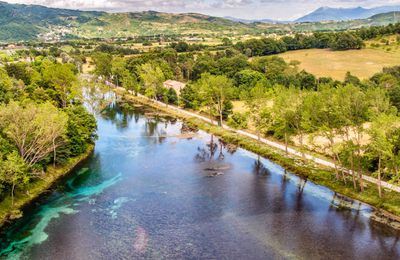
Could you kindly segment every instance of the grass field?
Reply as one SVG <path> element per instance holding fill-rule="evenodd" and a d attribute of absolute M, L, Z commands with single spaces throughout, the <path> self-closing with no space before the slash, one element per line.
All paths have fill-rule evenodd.
<path fill-rule="evenodd" d="M 350 71 L 354 75 L 362 79 L 365 79 L 370 77 L 376 73 L 381 71 L 383 67 L 398 65 L 400 65 L 400 46 L 391 46 L 389 51 L 382 48 L 368 48 L 360 50 L 338 51 L 333 51 L 325 49 L 314 49 L 291 51 L 277 55 L 283 58 L 288 62 L 294 60 L 301 61 L 299 68 L 311 73 L 319 77 L 328 76 L 338 80 L 343 80 L 347 71 Z"/>

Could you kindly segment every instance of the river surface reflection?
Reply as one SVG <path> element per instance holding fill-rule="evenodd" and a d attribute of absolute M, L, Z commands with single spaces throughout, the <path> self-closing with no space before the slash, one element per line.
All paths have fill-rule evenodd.
<path fill-rule="evenodd" d="M 279 166 L 242 149 L 226 145 L 217 139 L 201 131 L 194 135 L 181 134 L 184 128 L 181 121 L 165 118 L 158 118 L 142 108 L 129 109 L 111 105 L 98 118 L 98 139 L 93 156 L 63 182 L 48 196 L 44 198 L 27 212 L 24 217 L 9 228 L 1 236 L 1 253 L 4 258 L 41 259 L 369 259 L 400 259 L 399 233 L 370 220 L 371 207 L 353 200 L 349 210 L 340 206 L 345 199 L 327 189 L 297 177 Z"/>

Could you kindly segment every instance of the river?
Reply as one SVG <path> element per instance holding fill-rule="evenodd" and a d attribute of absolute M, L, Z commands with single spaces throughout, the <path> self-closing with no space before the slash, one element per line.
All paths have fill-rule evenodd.
<path fill-rule="evenodd" d="M 278 165 L 245 150 L 228 145 L 202 131 L 192 134 L 182 133 L 186 128 L 182 122 L 167 117 L 159 118 L 146 109 L 138 107 L 130 109 L 111 104 L 98 118 L 98 138 L 94 154 L 48 195 L 44 197 L 26 211 L 23 218 L 15 222 L 2 233 L 0 240 L 1 257 L 12 259 L 224 259 L 400 259 L 399 233 L 370 219 L 372 209 L 365 204 L 342 197 L 327 189 L 297 177 Z"/>

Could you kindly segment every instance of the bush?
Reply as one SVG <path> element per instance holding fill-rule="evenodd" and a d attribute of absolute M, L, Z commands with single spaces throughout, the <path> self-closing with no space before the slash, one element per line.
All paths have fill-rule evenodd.
<path fill-rule="evenodd" d="M 248 114 L 246 113 L 233 113 L 228 119 L 227 124 L 231 127 L 237 129 L 242 129 L 247 128 L 248 122 Z"/>

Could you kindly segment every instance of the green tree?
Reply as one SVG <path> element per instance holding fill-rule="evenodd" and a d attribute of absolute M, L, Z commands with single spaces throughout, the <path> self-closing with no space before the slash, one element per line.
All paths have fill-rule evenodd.
<path fill-rule="evenodd" d="M 173 88 L 170 88 L 168 89 L 166 94 L 167 98 L 169 104 L 174 104 L 174 105 L 178 104 L 178 96 L 176 92 Z"/>
<path fill-rule="evenodd" d="M 214 108 L 217 112 L 219 119 L 219 125 L 222 125 L 223 119 L 224 102 L 229 101 L 233 93 L 233 86 L 232 81 L 225 76 L 215 76 L 207 73 L 203 74 L 196 84 L 199 90 L 200 95 L 204 101 L 207 106 L 208 106 L 210 111 Z"/>
<path fill-rule="evenodd" d="M 293 88 L 279 87 L 279 86 L 274 89 L 274 93 L 275 97 L 273 107 L 273 112 L 274 127 L 279 135 L 283 135 L 285 143 L 286 151 L 287 152 L 289 137 L 294 134 L 298 135 L 301 148 L 303 147 L 303 139 L 306 128 L 303 111 L 304 105 L 304 92 L 298 89 L 291 87 Z"/>
<path fill-rule="evenodd" d="M 8 102 L 11 99 L 12 95 L 11 91 L 12 87 L 12 81 L 10 77 L 8 75 L 6 71 L 2 68 L 0 68 L 0 103 L 4 102 Z"/>
<path fill-rule="evenodd" d="M 133 91 L 135 94 L 136 95 L 139 93 L 140 89 L 140 85 L 137 79 L 135 74 L 131 73 L 127 70 L 125 70 L 122 76 L 122 86 L 128 90 Z"/>
<path fill-rule="evenodd" d="M 68 107 L 65 111 L 68 116 L 66 137 L 70 156 L 76 156 L 83 153 L 87 150 L 89 144 L 93 143 L 97 136 L 96 134 L 97 126 L 96 120 L 93 115 L 87 112 L 83 106 L 74 106 Z"/>
<path fill-rule="evenodd" d="M 335 137 L 342 135 L 342 128 L 345 122 L 340 110 L 340 102 L 337 89 L 326 86 L 322 86 L 318 92 L 311 93 L 305 101 L 307 105 L 309 113 L 309 127 L 316 132 L 310 137 L 314 138 L 316 135 L 320 135 L 324 137 L 328 140 L 327 147 L 319 147 L 324 150 L 327 148 L 327 154 L 332 156 L 335 166 L 336 179 L 339 179 L 339 173 L 338 164 L 342 165 L 337 150 L 337 138 Z M 344 182 L 346 180 L 342 174 Z"/>
<path fill-rule="evenodd" d="M 112 60 L 111 67 L 111 73 L 113 80 L 113 81 L 118 87 L 123 80 L 124 75 L 128 74 L 127 73 L 126 62 L 124 58 L 120 57 L 116 57 Z"/>
<path fill-rule="evenodd" d="M 398 136 L 394 134 L 400 127 L 400 121 L 397 116 L 391 115 L 381 114 L 374 120 L 369 129 L 369 133 L 371 138 L 369 145 L 369 151 L 371 155 L 378 158 L 378 167 L 377 171 L 378 177 L 378 186 L 379 196 L 382 197 L 381 178 L 382 180 L 382 169 L 387 168 L 392 169 L 391 165 L 393 165 L 391 162 L 397 163 L 396 159 L 397 159 L 395 148 L 395 143 L 398 142 Z"/>
<path fill-rule="evenodd" d="M 49 66 L 45 68 L 43 72 L 43 76 L 50 86 L 53 87 L 57 94 L 61 108 L 65 108 L 74 97 L 76 97 L 78 92 L 76 88 L 77 86 L 77 78 L 73 71 L 73 65 L 69 64 L 61 64 L 57 63 Z"/>
<path fill-rule="evenodd" d="M 21 157 L 26 163 L 28 167 L 31 167 L 53 153 L 55 157 L 56 149 L 64 143 L 64 137 L 67 120 L 67 116 L 51 104 L 47 103 L 37 105 L 30 102 L 24 106 L 16 102 L 12 102 L 7 105 L 0 106 L 0 128 L 8 139 L 14 143 L 18 150 Z"/>
<path fill-rule="evenodd" d="M 100 52 L 92 54 L 92 59 L 95 66 L 95 68 L 94 72 L 97 76 L 101 76 L 106 78 L 107 79 L 111 77 L 112 73 L 112 64 L 113 56 L 109 54 Z"/>
<path fill-rule="evenodd" d="M 163 85 L 164 80 L 165 82 L 165 78 L 164 74 L 160 68 L 151 63 L 147 63 L 138 67 L 140 77 L 143 83 L 145 90 L 145 95 L 150 98 L 155 98 L 155 99 L 159 98 L 162 93 Z"/>
<path fill-rule="evenodd" d="M 257 85 L 244 94 L 243 98 L 245 99 L 245 103 L 250 113 L 250 117 L 256 129 L 258 138 L 260 141 L 261 133 L 268 131 L 272 125 L 272 109 L 274 102 L 272 96 L 272 92 L 268 89 L 261 85 Z"/>
<path fill-rule="evenodd" d="M 16 187 L 20 186 L 25 185 L 29 182 L 30 177 L 28 173 L 28 168 L 24 161 L 17 152 L 13 152 L 7 156 L 4 161 L 0 153 L 0 181 L 5 184 L 11 186 L 11 191 L 12 207 L 14 204 L 14 196 Z"/>

